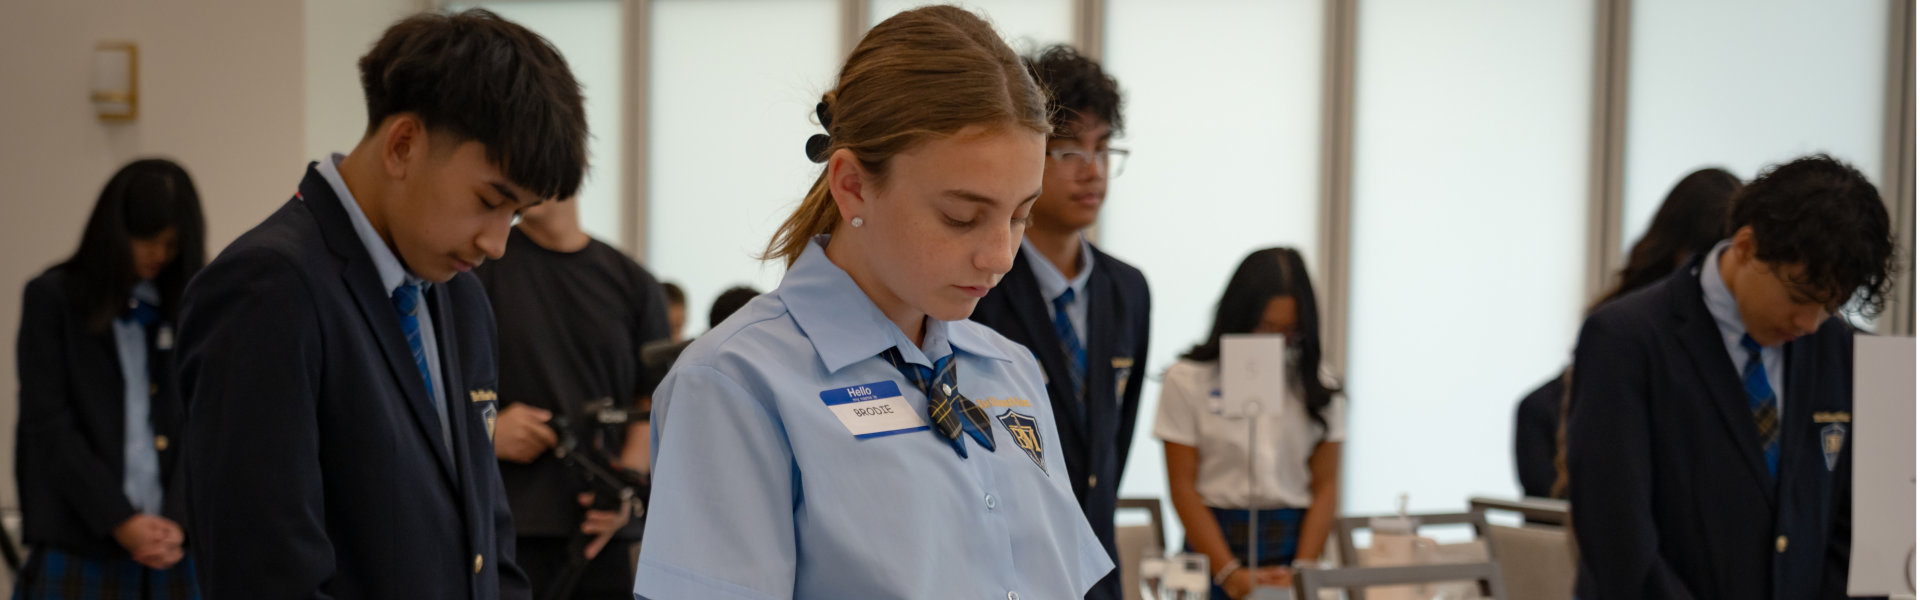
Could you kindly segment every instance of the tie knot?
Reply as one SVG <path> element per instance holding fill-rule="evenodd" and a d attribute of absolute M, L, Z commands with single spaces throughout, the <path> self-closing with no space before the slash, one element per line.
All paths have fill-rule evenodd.
<path fill-rule="evenodd" d="M 1752 353 L 1758 353 L 1762 350 L 1760 344 L 1749 335 L 1743 334 L 1740 344 L 1743 348 Z"/>
<path fill-rule="evenodd" d="M 417 307 L 420 291 L 418 284 L 410 283 L 404 283 L 393 291 L 392 301 L 396 310 L 402 315 L 413 315 Z"/>
<path fill-rule="evenodd" d="M 1075 291 L 1070 287 L 1058 296 L 1054 298 L 1052 302 L 1056 310 L 1063 310 L 1075 300 Z"/>

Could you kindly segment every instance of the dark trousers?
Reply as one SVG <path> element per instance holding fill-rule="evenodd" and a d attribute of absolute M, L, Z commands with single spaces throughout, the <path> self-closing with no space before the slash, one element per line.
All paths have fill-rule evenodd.
<path fill-rule="evenodd" d="M 577 600 L 632 600 L 635 571 L 634 542 L 612 541 L 590 562 L 577 580 L 570 598 Z M 536 600 L 545 598 L 569 560 L 568 549 L 569 537 L 519 537 L 517 541 L 517 561 L 529 578 Z"/>

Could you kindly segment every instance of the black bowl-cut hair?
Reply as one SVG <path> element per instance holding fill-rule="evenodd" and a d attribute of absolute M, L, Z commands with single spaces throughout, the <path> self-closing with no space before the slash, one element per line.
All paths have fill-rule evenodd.
<path fill-rule="evenodd" d="M 1752 227 L 1757 259 L 1775 265 L 1800 265 L 1803 271 L 1789 283 L 1802 295 L 1836 305 L 1858 295 L 1860 313 L 1874 316 L 1883 308 L 1892 277 L 1894 246 L 1888 213 L 1879 192 L 1856 168 L 1825 155 L 1813 155 L 1776 166 L 1737 193 L 1730 208 L 1729 232 Z"/>
<path fill-rule="evenodd" d="M 580 88 L 562 55 L 546 39 L 485 9 L 473 9 L 457 13 L 421 13 L 394 24 L 358 63 L 368 111 L 367 135 L 372 135 L 391 115 L 414 113 L 432 133 L 451 133 L 458 141 L 476 140 L 485 147 L 487 160 L 498 166 L 509 180 L 543 198 L 567 199 L 577 193 L 587 165 L 587 127 Z"/>
<path fill-rule="evenodd" d="M 1051 119 L 1055 137 L 1068 137 L 1077 133 L 1072 129 L 1079 115 L 1086 115 L 1110 125 L 1116 135 L 1123 130 L 1122 100 L 1116 80 L 1105 72 L 1099 63 L 1084 56 L 1068 45 L 1053 45 L 1024 60 L 1030 74 L 1047 92 L 1051 106 Z"/>

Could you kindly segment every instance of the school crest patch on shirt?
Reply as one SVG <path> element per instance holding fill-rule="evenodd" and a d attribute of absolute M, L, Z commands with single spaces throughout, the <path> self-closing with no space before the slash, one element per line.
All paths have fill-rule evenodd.
<path fill-rule="evenodd" d="M 1017 446 L 1022 449 L 1037 466 L 1042 470 L 1043 474 L 1047 473 L 1044 457 L 1044 449 L 1041 434 L 1037 427 L 1037 420 L 1032 417 L 1010 410 L 996 418 L 1007 430 Z"/>

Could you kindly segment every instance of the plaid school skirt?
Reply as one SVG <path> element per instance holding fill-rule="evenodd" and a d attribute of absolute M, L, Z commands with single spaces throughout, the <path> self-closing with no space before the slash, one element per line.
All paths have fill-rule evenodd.
<path fill-rule="evenodd" d="M 38 548 L 32 551 L 23 568 L 12 595 L 13 600 L 198 600 L 200 596 L 194 574 L 191 554 L 169 570 L 152 570 L 129 558 L 101 559 L 77 555 L 49 548 Z"/>
<path fill-rule="evenodd" d="M 1208 507 L 1219 526 L 1231 553 L 1249 569 L 1264 566 L 1289 566 L 1296 557 L 1301 524 L 1307 510 L 1298 508 L 1258 510 L 1259 555 L 1256 563 L 1249 556 L 1249 529 L 1251 525 L 1251 511 L 1244 509 L 1224 509 Z M 1220 586 L 1214 584 L 1211 595 L 1213 600 L 1227 600 L 1228 596 Z M 1186 552 L 1194 552 L 1192 545 L 1187 543 Z M 1216 570 L 1220 565 L 1212 565 Z"/>

